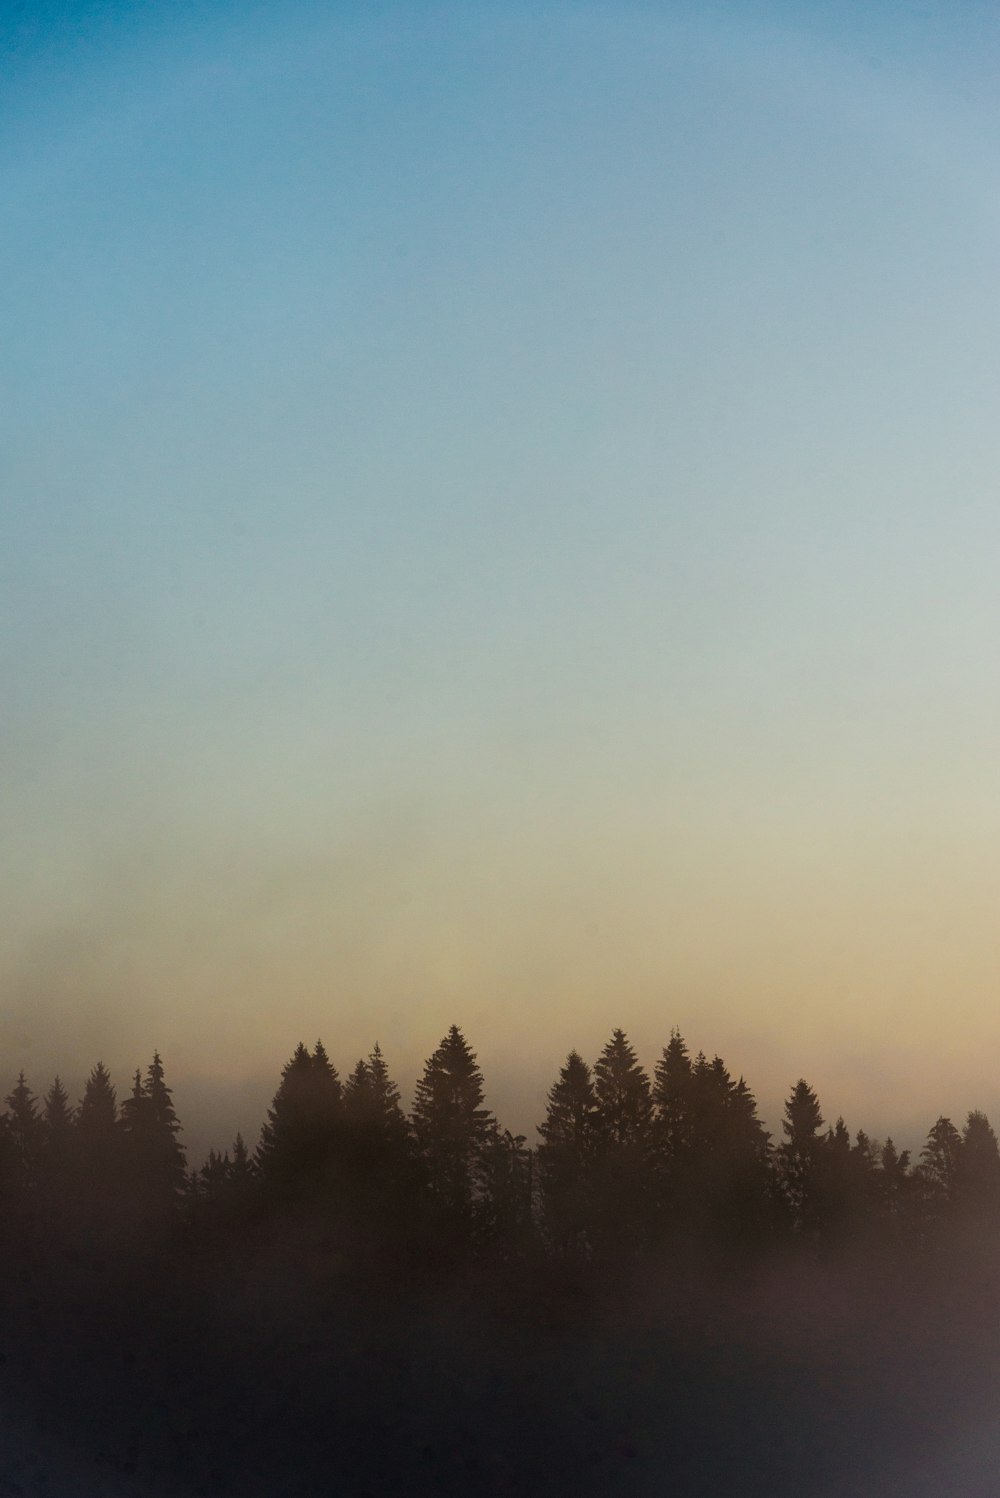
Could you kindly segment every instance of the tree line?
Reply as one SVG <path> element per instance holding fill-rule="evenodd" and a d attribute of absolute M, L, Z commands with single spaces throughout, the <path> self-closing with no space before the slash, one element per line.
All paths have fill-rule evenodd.
<path fill-rule="evenodd" d="M 824 1118 L 815 1089 L 800 1079 L 787 1097 L 779 1140 L 763 1127 L 752 1090 L 717 1057 L 693 1056 L 676 1029 L 649 1075 L 622 1030 L 616 1028 L 593 1065 L 572 1050 L 550 1089 L 536 1144 L 502 1127 L 486 1104 L 483 1074 L 463 1032 L 453 1024 L 425 1065 L 408 1115 L 378 1045 L 342 1079 L 322 1044 L 298 1044 L 284 1067 L 255 1150 L 241 1138 L 189 1171 L 175 1109 L 158 1052 L 121 1101 L 105 1066 L 96 1064 L 75 1107 L 58 1076 L 40 1099 L 21 1073 L 0 1116 L 0 1206 L 11 1231 L 30 1231 L 32 1225 L 106 1237 L 170 1225 L 218 1233 L 249 1223 L 310 1223 L 343 1248 L 367 1255 L 467 1253 L 511 1260 L 530 1256 L 584 1262 L 625 1254 L 694 1250 L 700 1255 L 761 1254 L 782 1244 L 822 1253 L 861 1242 L 892 1250 L 932 1250 L 953 1227 L 1000 1217 L 1000 1149 L 985 1114 L 970 1111 L 961 1129 L 945 1116 L 933 1123 L 919 1158 Z"/>

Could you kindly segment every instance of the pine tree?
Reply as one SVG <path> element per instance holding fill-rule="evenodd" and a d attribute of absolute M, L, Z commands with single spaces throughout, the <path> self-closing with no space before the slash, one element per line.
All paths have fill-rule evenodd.
<path fill-rule="evenodd" d="M 929 1132 L 917 1171 L 921 1205 L 921 1215 L 927 1227 L 948 1216 L 957 1204 L 960 1187 L 962 1138 L 949 1117 L 938 1118 Z"/>
<path fill-rule="evenodd" d="M 411 1128 L 401 1108 L 399 1089 L 391 1077 L 380 1046 L 376 1043 L 368 1058 L 357 1063 L 344 1088 L 347 1181 L 354 1211 L 364 1219 L 369 1239 L 374 1231 L 386 1238 L 399 1236 L 406 1218 L 412 1219 L 417 1188 L 417 1170 Z"/>
<path fill-rule="evenodd" d="M 121 1129 L 124 1141 L 124 1157 L 132 1208 L 142 1217 L 163 1217 L 174 1211 L 181 1201 L 187 1182 L 184 1148 L 176 1137 L 180 1130 L 169 1087 L 165 1084 L 163 1065 L 158 1052 L 154 1052 L 144 1080 L 136 1070 L 132 1093 L 122 1106 Z"/>
<path fill-rule="evenodd" d="M 523 1135 L 516 1135 L 492 1122 L 487 1131 L 479 1156 L 479 1191 L 475 1206 L 475 1227 L 477 1241 L 481 1247 L 502 1258 L 517 1257 L 525 1251 L 532 1239 L 533 1158 Z"/>
<path fill-rule="evenodd" d="M 298 1174 L 302 1165 L 298 1158 L 308 1133 L 310 1118 L 310 1082 L 313 1060 L 306 1045 L 301 1040 L 282 1070 L 279 1085 L 268 1112 L 256 1153 L 256 1164 L 264 1180 L 271 1185 L 282 1183 Z"/>
<path fill-rule="evenodd" d="M 824 1141 L 819 1132 L 824 1122 L 816 1092 L 801 1078 L 787 1100 L 782 1127 L 786 1138 L 779 1151 L 782 1186 L 792 1225 L 797 1231 L 813 1238 L 821 1231 L 825 1221 L 826 1198 L 824 1172 Z"/>
<path fill-rule="evenodd" d="M 343 1093 L 338 1074 L 331 1062 L 321 1040 L 317 1039 L 313 1049 L 310 1088 L 314 1100 L 313 1107 L 317 1120 L 326 1121 L 332 1128 L 340 1115 L 343 1099 Z"/>
<path fill-rule="evenodd" d="M 157 1050 L 147 1070 L 145 1090 L 149 1100 L 152 1125 L 156 1141 L 155 1168 L 165 1200 L 175 1201 L 182 1189 L 186 1171 L 184 1147 L 176 1137 L 182 1130 L 174 1108 L 171 1089 L 165 1085 L 163 1064 Z"/>
<path fill-rule="evenodd" d="M 735 1085 L 722 1059 L 717 1054 L 710 1063 L 702 1052 L 698 1054 L 692 1071 L 691 1086 L 691 1126 L 693 1153 L 701 1164 L 718 1152 L 726 1133 L 731 1098 Z"/>
<path fill-rule="evenodd" d="M 399 1088 L 391 1078 L 380 1045 L 376 1042 L 367 1060 L 359 1060 L 345 1090 L 345 1112 L 355 1126 L 368 1129 L 387 1155 L 408 1153 L 411 1135 L 409 1125 L 401 1106 Z"/>
<path fill-rule="evenodd" d="M 22 1069 L 13 1091 L 6 1099 L 8 1126 L 16 1154 L 21 1188 L 29 1191 L 36 1183 L 37 1165 L 44 1138 L 44 1123 L 39 1115 L 37 1099 L 26 1082 L 25 1074 Z"/>
<path fill-rule="evenodd" d="M 862 1227 L 868 1208 L 862 1177 L 866 1162 L 867 1141 L 860 1152 L 855 1149 L 843 1117 L 838 1117 L 834 1126 L 828 1130 L 818 1155 L 813 1183 L 813 1204 L 821 1209 L 818 1224 L 829 1243 L 844 1243 Z"/>
<path fill-rule="evenodd" d="M 864 1131 L 857 1131 L 851 1150 L 851 1195 L 855 1226 L 866 1225 L 878 1217 L 881 1205 L 881 1193 L 879 1179 L 881 1163 L 881 1149 Z"/>
<path fill-rule="evenodd" d="M 231 1175 L 233 1182 L 240 1186 L 251 1183 L 256 1175 L 256 1168 L 241 1133 L 237 1132 L 232 1148 Z"/>
<path fill-rule="evenodd" d="M 60 1140 L 68 1138 L 74 1121 L 75 1114 L 69 1103 L 68 1095 L 58 1074 L 44 1099 L 43 1108 L 43 1121 L 47 1138 Z"/>
<path fill-rule="evenodd" d="M 616 1028 L 593 1069 L 594 1087 L 598 1111 L 598 1130 L 602 1146 L 606 1150 L 644 1156 L 649 1147 L 652 1116 L 652 1101 L 649 1081 L 623 1031 Z"/>
<path fill-rule="evenodd" d="M 372 1085 L 367 1060 L 359 1059 L 349 1076 L 344 1087 L 345 1114 L 352 1123 L 359 1125 L 367 1121 L 372 1115 Z"/>
<path fill-rule="evenodd" d="M 231 1176 L 231 1162 L 227 1151 L 220 1155 L 213 1147 L 200 1169 L 192 1172 L 192 1179 L 195 1198 L 217 1205 L 225 1197 Z"/>
<path fill-rule="evenodd" d="M 719 1089 L 720 1117 L 713 1133 L 712 1152 L 699 1163 L 704 1181 L 711 1184 L 703 1199 L 703 1217 L 713 1238 L 726 1248 L 744 1253 L 758 1251 L 769 1236 L 774 1226 L 774 1194 L 770 1137 L 759 1118 L 754 1094 L 742 1076 L 733 1084 L 726 1071 L 724 1088 Z"/>
<path fill-rule="evenodd" d="M 544 1219 L 547 1233 L 559 1253 L 588 1253 L 593 1203 L 594 1174 L 596 1159 L 598 1113 L 591 1069 L 575 1049 L 569 1055 L 549 1093 L 545 1121 L 537 1128 L 542 1140 L 537 1152 Z"/>
<path fill-rule="evenodd" d="M 958 1160 L 957 1192 L 962 1208 L 967 1214 L 994 1215 L 1000 1210 L 1000 1154 L 996 1135 L 985 1114 L 977 1110 L 969 1113 L 962 1132 L 962 1145 Z"/>
<path fill-rule="evenodd" d="M 879 1167 L 876 1178 L 876 1186 L 879 1209 L 884 1225 L 894 1234 L 908 1215 L 913 1185 L 910 1169 L 910 1153 L 907 1149 L 899 1153 L 891 1137 L 885 1140 L 879 1152 Z"/>
<path fill-rule="evenodd" d="M 654 1135 L 657 1154 L 668 1166 L 689 1158 L 693 1148 L 694 1130 L 693 1069 L 687 1047 L 678 1029 L 674 1027 L 655 1069 L 652 1096 L 654 1108 Z"/>
<path fill-rule="evenodd" d="M 69 1104 L 69 1098 L 60 1078 L 56 1076 L 43 1102 L 41 1141 L 39 1153 L 39 1175 L 47 1201 L 48 1211 L 66 1210 L 74 1175 L 75 1151 L 74 1111 Z"/>
<path fill-rule="evenodd" d="M 482 1106 L 484 1086 L 476 1058 L 458 1027 L 453 1024 L 427 1063 L 416 1088 L 412 1119 L 414 1134 L 434 1202 L 455 1226 L 469 1222 L 475 1197 L 480 1158 L 492 1121 L 492 1114 Z"/>
<path fill-rule="evenodd" d="M 93 1228 L 107 1228 L 124 1188 L 123 1140 L 119 1122 L 116 1092 L 103 1062 L 98 1062 L 89 1075 L 75 1121 L 75 1154 L 78 1162 L 77 1205 L 85 1221 Z"/>
<path fill-rule="evenodd" d="M 652 1100 L 649 1080 L 623 1030 L 615 1029 L 593 1069 L 596 1104 L 596 1163 L 594 1176 L 595 1236 L 606 1250 L 622 1249 L 628 1251 L 640 1246 L 652 1229 L 654 1194 L 652 1188 Z"/>
<path fill-rule="evenodd" d="M 281 1073 L 280 1083 L 267 1116 L 255 1158 L 265 1188 L 273 1195 L 311 1200 L 315 1204 L 328 1197 L 336 1181 L 343 1142 L 343 1095 L 339 1079 L 320 1040 L 312 1054 L 301 1041 Z"/>
<path fill-rule="evenodd" d="M 77 1115 L 76 1123 L 79 1134 L 83 1140 L 108 1139 L 113 1135 L 118 1119 L 116 1093 L 104 1064 L 98 1061 L 89 1076 Z"/>

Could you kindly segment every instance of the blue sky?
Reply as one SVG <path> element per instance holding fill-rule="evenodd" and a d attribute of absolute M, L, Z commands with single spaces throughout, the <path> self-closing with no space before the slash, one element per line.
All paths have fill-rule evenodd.
<path fill-rule="evenodd" d="M 289 6 L 52 7 L 2 34 L 9 86 L 0 108 L 3 692 L 6 711 L 0 1039 L 8 1072 L 83 1074 L 99 1054 L 127 1072 L 158 1044 L 192 1113 L 217 1082 L 244 1100 L 265 1089 L 299 1036 L 321 1033 L 343 1068 L 379 1037 L 405 1087 L 452 1019 L 465 1025 L 503 1104 L 529 1122 L 569 1046 L 594 1051 L 622 1023 L 652 1060 L 673 1024 L 744 1071 L 771 1107 L 801 1071 L 854 1127 L 895 1127 L 894 1113 L 1000 1108 L 987 1056 L 997 1034 L 997 508 L 998 21 L 988 7 Z M 943 1019 L 948 1018 L 948 1088 L 939 1075 Z"/>

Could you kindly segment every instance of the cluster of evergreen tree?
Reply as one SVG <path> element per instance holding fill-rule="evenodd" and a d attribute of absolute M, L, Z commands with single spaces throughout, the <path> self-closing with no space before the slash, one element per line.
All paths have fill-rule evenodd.
<path fill-rule="evenodd" d="M 888 1139 L 881 1144 L 837 1121 L 827 1128 L 815 1091 L 801 1079 L 787 1098 L 780 1142 L 764 1129 L 751 1088 L 718 1058 L 693 1057 L 676 1029 L 649 1076 L 622 1030 L 616 1029 L 593 1066 L 572 1050 L 550 1090 L 537 1148 L 502 1127 L 484 1103 L 484 1081 L 475 1055 L 458 1026 L 452 1026 L 426 1064 L 408 1117 L 378 1044 L 342 1081 L 321 1042 L 298 1045 L 283 1070 L 255 1152 L 238 1136 L 230 1149 L 188 1173 L 177 1118 L 158 1052 L 120 1105 L 105 1066 L 95 1065 L 76 1108 L 58 1077 L 40 1101 L 21 1073 L 0 1116 L 0 1201 L 9 1220 L 59 1221 L 98 1228 L 183 1221 L 226 1226 L 245 1219 L 316 1221 L 365 1249 L 466 1248 L 510 1258 L 530 1254 L 585 1261 L 617 1254 L 694 1248 L 699 1252 L 763 1252 L 770 1243 L 797 1241 L 812 1248 L 832 1248 L 860 1240 L 930 1246 L 953 1224 L 1000 1216 L 1000 1150 L 986 1115 L 971 1111 L 961 1132 L 948 1118 L 938 1118 L 916 1165 Z"/>
<path fill-rule="evenodd" d="M 180 1128 L 158 1051 L 143 1074 L 137 1069 L 129 1095 L 120 1103 L 106 1067 L 100 1061 L 91 1071 L 78 1106 L 73 1107 L 58 1075 L 42 1100 L 33 1093 L 22 1070 L 0 1116 L 0 1204 L 13 1220 L 69 1221 L 106 1230 L 131 1222 L 161 1223 L 172 1219 L 188 1188 L 185 1153 L 178 1137 Z"/>

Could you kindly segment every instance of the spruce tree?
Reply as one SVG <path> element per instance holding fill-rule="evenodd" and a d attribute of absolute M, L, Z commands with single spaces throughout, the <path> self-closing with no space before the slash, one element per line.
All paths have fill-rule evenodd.
<path fill-rule="evenodd" d="M 68 1095 L 60 1079 L 57 1075 L 43 1101 L 41 1140 L 39 1155 L 39 1176 L 45 1193 L 47 1210 L 64 1212 L 69 1206 L 68 1198 L 73 1182 L 75 1164 L 75 1150 L 74 1111 L 70 1105 Z"/>
<path fill-rule="evenodd" d="M 907 1225 L 911 1204 L 913 1181 L 910 1171 L 910 1152 L 906 1150 L 899 1152 L 890 1136 L 878 1150 L 879 1166 L 876 1176 L 876 1187 L 878 1207 L 884 1230 L 891 1239 L 897 1236 L 901 1227 Z"/>
<path fill-rule="evenodd" d="M 118 1120 L 116 1092 L 104 1063 L 99 1061 L 90 1073 L 76 1117 L 76 1126 L 81 1139 L 88 1140 L 107 1139 L 111 1137 Z"/>
<path fill-rule="evenodd" d="M 657 1155 L 667 1170 L 690 1157 L 694 1142 L 694 1109 L 692 1064 L 687 1047 L 677 1027 L 671 1031 L 669 1042 L 655 1068 L 652 1095 L 654 1110 L 654 1138 Z"/>
<path fill-rule="evenodd" d="M 774 1227 L 775 1201 L 770 1138 L 758 1115 L 755 1096 L 742 1075 L 734 1084 L 725 1072 L 726 1084 L 720 1095 L 721 1115 L 714 1133 L 711 1155 L 699 1162 L 708 1190 L 704 1197 L 704 1218 L 716 1240 L 730 1249 L 745 1253 L 759 1251 Z"/>
<path fill-rule="evenodd" d="M 231 1177 L 234 1182 L 239 1185 L 249 1184 L 256 1175 L 256 1168 L 241 1133 L 237 1132 L 232 1148 L 231 1171 Z"/>
<path fill-rule="evenodd" d="M 173 1105 L 171 1091 L 164 1081 L 164 1069 L 158 1052 L 154 1052 L 144 1080 L 136 1070 L 132 1093 L 122 1106 L 121 1127 L 124 1143 L 124 1157 L 132 1208 L 142 1217 L 164 1217 L 173 1212 L 181 1201 L 187 1181 L 184 1149 L 177 1138 L 180 1128 Z"/>
<path fill-rule="evenodd" d="M 314 1204 L 328 1198 L 340 1172 L 343 1137 L 343 1095 L 339 1079 L 320 1040 L 312 1054 L 301 1041 L 282 1071 L 279 1086 L 268 1113 L 255 1156 L 263 1185 L 273 1195 L 311 1200 Z"/>
<path fill-rule="evenodd" d="M 149 1101 L 153 1135 L 156 1141 L 155 1169 L 165 1201 L 176 1201 L 183 1187 L 185 1176 L 185 1149 L 176 1136 L 182 1131 L 173 1103 L 171 1090 L 164 1082 L 164 1070 L 160 1056 L 157 1050 L 148 1068 L 144 1086 Z"/>
<path fill-rule="evenodd" d="M 976 1110 L 969 1113 L 962 1132 L 962 1143 L 958 1164 L 957 1191 L 962 1208 L 967 1214 L 995 1216 L 1000 1209 L 1000 1152 L 995 1132 L 983 1112 Z"/>
<path fill-rule="evenodd" d="M 649 1080 L 623 1030 L 616 1028 L 592 1070 L 596 1103 L 595 1235 L 605 1250 L 621 1249 L 628 1251 L 640 1246 L 652 1230 L 654 1195 L 652 1188 L 652 1100 Z"/>
<path fill-rule="evenodd" d="M 817 1237 L 825 1222 L 826 1195 L 824 1173 L 824 1140 L 820 1134 L 824 1122 L 816 1093 L 804 1079 L 800 1079 L 787 1100 L 782 1127 L 786 1137 L 779 1150 L 782 1189 L 792 1228 L 809 1237 Z"/>
<path fill-rule="evenodd" d="M 492 1122 L 491 1112 L 483 1107 L 484 1081 L 475 1056 L 458 1027 L 453 1024 L 427 1063 L 416 1088 L 412 1119 L 414 1134 L 434 1203 L 456 1225 L 470 1222 L 477 1184 L 480 1156 Z"/>
<path fill-rule="evenodd" d="M 379 1232 L 385 1237 L 400 1235 L 404 1220 L 413 1216 L 417 1183 L 417 1169 L 411 1128 L 401 1108 L 399 1089 L 391 1077 L 380 1046 L 376 1042 L 367 1059 L 359 1060 L 344 1087 L 345 1155 L 347 1178 L 354 1210 L 364 1218 L 369 1234 Z"/>
<path fill-rule="evenodd" d="M 515 1135 L 491 1121 L 479 1155 L 479 1189 L 474 1211 L 476 1238 L 479 1246 L 497 1257 L 510 1259 L 524 1254 L 532 1240 L 533 1220 L 533 1155 L 526 1147 L 525 1136 Z"/>
<path fill-rule="evenodd" d="M 256 1152 L 256 1163 L 263 1179 L 270 1186 L 287 1185 L 301 1173 L 302 1166 L 299 1157 L 307 1140 L 310 1118 L 310 1086 L 312 1059 L 307 1046 L 301 1040 L 282 1070 L 279 1085 L 268 1111 Z"/>
<path fill-rule="evenodd" d="M 313 1098 L 313 1108 L 317 1121 L 326 1121 L 332 1129 L 340 1115 L 343 1099 L 343 1092 L 338 1074 L 331 1061 L 321 1040 L 317 1038 L 312 1055 L 310 1088 Z"/>
<path fill-rule="evenodd" d="M 19 1073 L 15 1087 L 6 1099 L 8 1126 L 15 1150 L 21 1187 L 25 1190 L 31 1189 L 36 1181 L 38 1161 L 44 1138 L 44 1124 L 39 1114 L 37 1099 L 26 1081 L 24 1070 Z"/>
<path fill-rule="evenodd" d="M 956 1207 L 960 1191 L 962 1138 L 950 1118 L 941 1115 L 932 1127 L 922 1151 L 917 1173 L 921 1207 L 921 1215 L 926 1226 L 939 1222 L 948 1216 Z"/>
<path fill-rule="evenodd" d="M 710 1063 L 703 1053 L 699 1053 L 693 1068 L 691 1090 L 693 1152 L 701 1165 L 719 1150 L 726 1132 L 730 1101 L 735 1085 L 722 1059 L 716 1055 Z"/>
<path fill-rule="evenodd" d="M 587 1253 L 591 1224 L 597 1132 L 597 1104 L 591 1069 L 575 1049 L 569 1055 L 549 1093 L 545 1121 L 537 1128 L 542 1140 L 537 1152 L 545 1230 L 558 1253 Z"/>
<path fill-rule="evenodd" d="M 359 1060 L 347 1083 L 344 1093 L 345 1114 L 354 1129 L 367 1134 L 375 1148 L 388 1158 L 394 1151 L 406 1155 L 410 1141 L 410 1128 L 401 1106 L 399 1088 L 391 1077 L 380 1046 L 377 1041 L 367 1059 Z"/>
<path fill-rule="evenodd" d="M 44 1131 L 47 1138 L 59 1140 L 68 1138 L 74 1121 L 74 1111 L 70 1105 L 68 1095 L 57 1074 L 44 1100 L 43 1105 L 43 1115 Z"/>
<path fill-rule="evenodd" d="M 75 1152 L 78 1164 L 77 1203 L 85 1221 L 95 1228 L 110 1225 L 109 1218 L 124 1189 L 123 1142 L 120 1128 L 116 1092 L 104 1063 L 98 1062 L 89 1075 L 75 1120 Z"/>
<path fill-rule="evenodd" d="M 644 1155 L 649 1146 L 652 1111 L 650 1083 L 622 1029 L 615 1029 L 596 1064 L 593 1073 L 599 1137 L 604 1150 Z"/>

